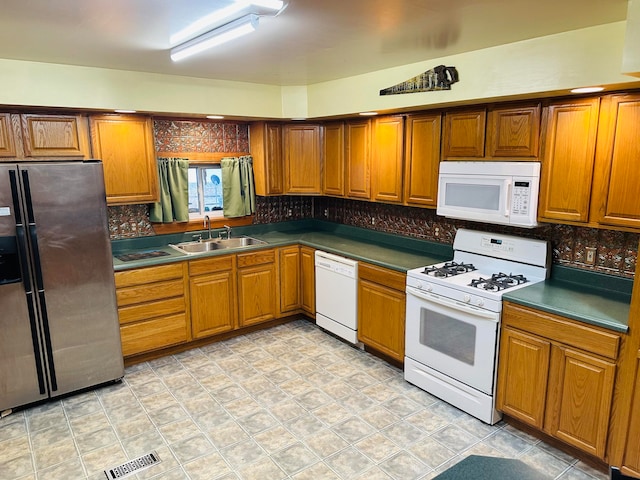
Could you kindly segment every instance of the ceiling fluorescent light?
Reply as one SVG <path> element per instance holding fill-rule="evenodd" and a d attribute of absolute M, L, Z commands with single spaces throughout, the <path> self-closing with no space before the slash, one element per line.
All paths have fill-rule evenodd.
<path fill-rule="evenodd" d="M 280 11 L 284 6 L 284 0 L 237 0 L 230 5 L 222 9 L 216 10 L 205 16 L 200 18 L 183 29 L 176 33 L 170 36 L 170 45 L 174 46 L 204 32 L 208 31 L 212 27 L 225 21 L 236 19 L 243 13 L 252 13 L 256 14 L 261 13 L 250 7 L 259 7 L 271 10 Z"/>
<path fill-rule="evenodd" d="M 178 61 L 234 39 L 252 32 L 256 30 L 259 20 L 258 15 L 250 14 L 213 30 L 171 49 L 171 60 Z"/>

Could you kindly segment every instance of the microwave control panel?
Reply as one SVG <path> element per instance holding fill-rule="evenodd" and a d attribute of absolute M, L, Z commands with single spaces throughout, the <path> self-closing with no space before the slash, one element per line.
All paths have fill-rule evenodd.
<path fill-rule="evenodd" d="M 511 213 L 515 215 L 528 215 L 529 213 L 531 197 L 531 182 L 528 180 L 515 180 L 513 184 L 512 205 Z"/>

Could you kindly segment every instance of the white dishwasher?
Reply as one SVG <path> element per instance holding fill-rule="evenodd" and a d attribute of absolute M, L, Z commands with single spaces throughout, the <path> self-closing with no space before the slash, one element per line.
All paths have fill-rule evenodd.
<path fill-rule="evenodd" d="M 358 262 L 336 255 L 316 250 L 315 255 L 316 295 L 316 321 L 317 325 L 353 344 L 358 344 L 357 335 L 357 282 Z"/>

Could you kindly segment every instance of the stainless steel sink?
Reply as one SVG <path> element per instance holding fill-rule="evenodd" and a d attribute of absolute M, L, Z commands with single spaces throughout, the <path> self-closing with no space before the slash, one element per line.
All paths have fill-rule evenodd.
<path fill-rule="evenodd" d="M 219 238 L 201 241 L 185 242 L 174 244 L 170 244 L 171 247 L 183 253 L 190 255 L 204 253 L 216 250 L 234 248 L 240 248 L 258 245 L 263 245 L 267 242 L 250 237 L 243 236 L 227 239 L 219 239 Z"/>

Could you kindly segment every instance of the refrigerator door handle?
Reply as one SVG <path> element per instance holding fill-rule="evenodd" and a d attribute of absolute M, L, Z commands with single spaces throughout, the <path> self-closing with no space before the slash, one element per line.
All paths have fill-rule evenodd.
<path fill-rule="evenodd" d="M 33 292 L 29 272 L 27 260 L 27 252 L 25 231 L 20 208 L 16 172 L 12 169 L 9 173 L 14 210 L 14 214 L 16 225 L 16 236 L 19 253 L 23 282 L 27 303 L 32 341 L 32 345 L 34 353 L 36 370 L 38 379 L 39 393 L 46 394 L 44 375 L 37 333 L 36 314 L 34 306 Z"/>
<path fill-rule="evenodd" d="M 58 390 L 54 363 L 50 329 L 47 312 L 43 279 L 38 243 L 35 219 L 32 202 L 28 171 L 22 170 L 22 175 L 24 194 L 26 202 L 27 218 L 30 242 L 31 243 L 34 266 L 36 285 L 41 311 L 41 315 L 45 347 L 48 362 L 52 391 Z"/>

